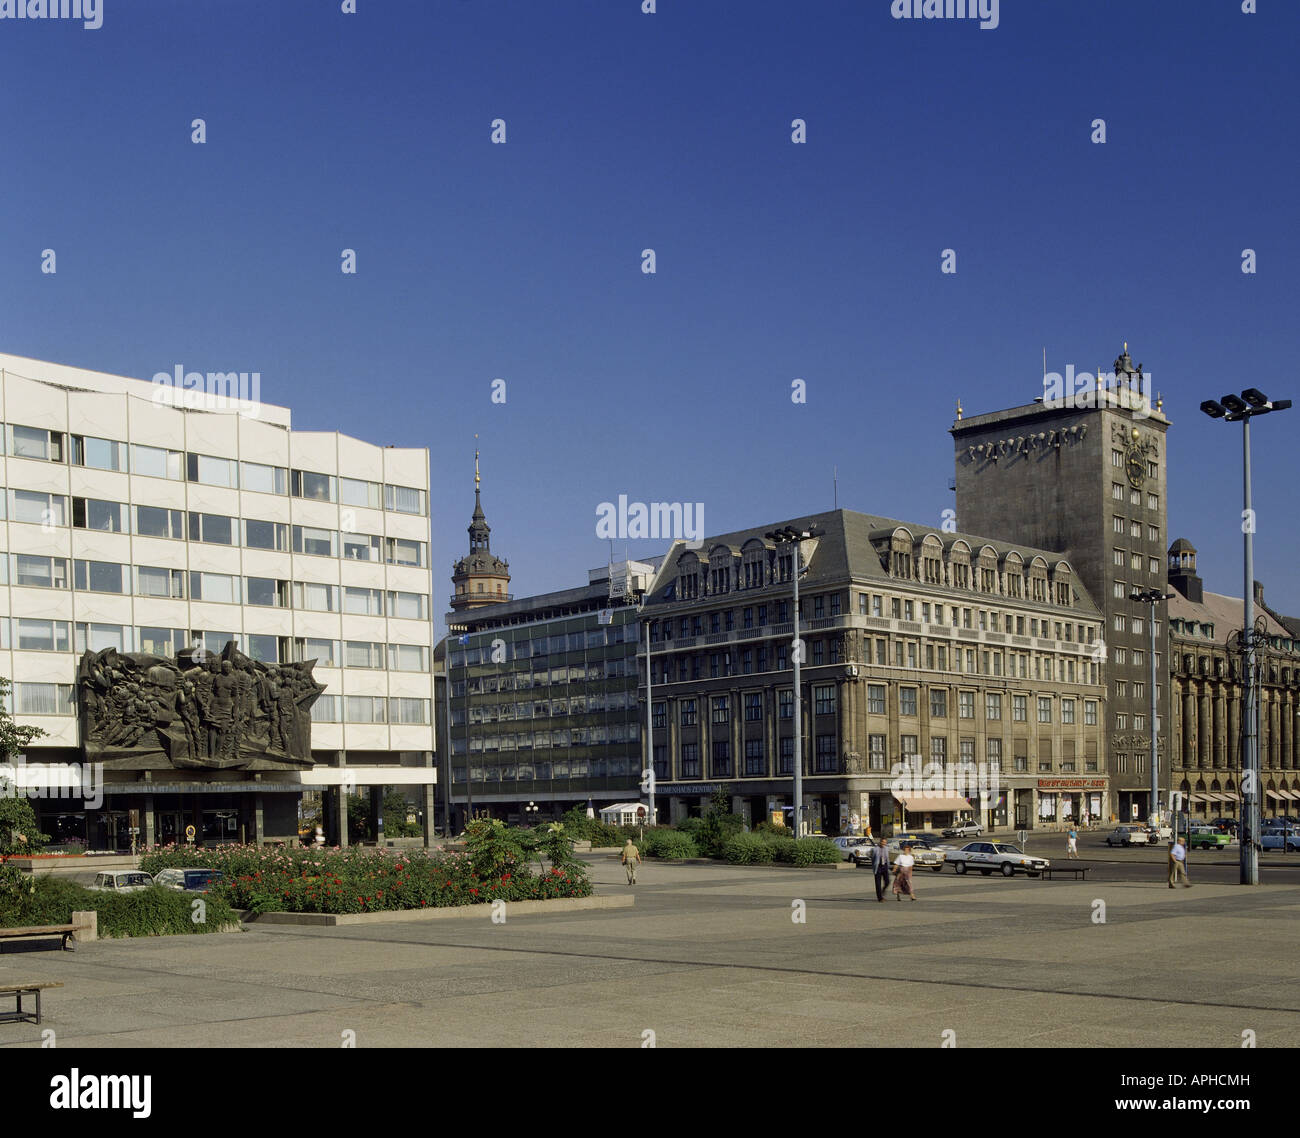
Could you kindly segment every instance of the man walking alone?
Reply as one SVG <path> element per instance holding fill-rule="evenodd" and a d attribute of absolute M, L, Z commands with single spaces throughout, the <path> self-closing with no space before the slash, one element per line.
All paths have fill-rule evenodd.
<path fill-rule="evenodd" d="M 622 851 L 621 860 L 625 867 L 628 885 L 636 884 L 636 866 L 640 864 L 641 860 L 638 848 L 629 837 Z"/>
<path fill-rule="evenodd" d="M 1185 887 L 1191 887 L 1186 870 L 1186 848 L 1181 838 L 1176 836 L 1170 847 L 1169 862 L 1168 887 L 1174 889 L 1176 881 L 1180 878 Z"/>
<path fill-rule="evenodd" d="M 877 844 L 871 847 L 871 863 L 878 902 L 883 902 L 885 888 L 889 885 L 890 875 L 889 858 L 886 839 L 882 837 Z"/>

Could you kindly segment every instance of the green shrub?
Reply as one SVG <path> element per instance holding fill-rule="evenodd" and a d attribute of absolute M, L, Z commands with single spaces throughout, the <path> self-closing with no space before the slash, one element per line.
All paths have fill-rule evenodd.
<path fill-rule="evenodd" d="M 793 836 L 792 831 L 787 827 L 783 825 L 778 825 L 768 821 L 764 821 L 756 824 L 752 829 L 754 833 L 759 834 L 789 837 Z"/>
<path fill-rule="evenodd" d="M 815 864 L 836 863 L 841 859 L 841 854 L 837 846 L 832 842 L 821 838 L 806 837 L 794 840 L 792 863 L 797 866 L 806 866 Z"/>
<path fill-rule="evenodd" d="M 595 847 L 621 846 L 626 839 L 619 828 L 608 824 L 597 818 L 587 818 L 585 808 L 575 807 L 566 812 L 563 818 L 566 833 L 575 840 L 588 841 Z"/>
<path fill-rule="evenodd" d="M 774 861 L 783 864 L 793 864 L 794 860 L 796 841 L 793 836 L 763 835 L 763 840 L 768 843 L 772 851 Z"/>
<path fill-rule="evenodd" d="M 770 864 L 773 859 L 773 849 L 771 844 L 759 835 L 742 833 L 734 836 L 727 840 L 723 847 L 723 855 L 727 861 L 733 864 Z"/>
<path fill-rule="evenodd" d="M 102 937 L 123 937 L 173 935 L 215 932 L 239 925 L 239 918 L 218 894 L 190 894 L 159 888 L 123 893 L 97 892 L 51 875 L 40 875 L 29 880 L 25 898 L 19 906 L 0 906 L 0 926 L 13 926 L 69 924 L 74 911 L 97 911 L 98 935 Z M 194 922 L 195 899 L 203 900 L 203 922 Z"/>
<path fill-rule="evenodd" d="M 676 824 L 675 829 L 679 832 L 695 837 L 705 825 L 705 819 L 701 817 L 686 817 Z"/>
<path fill-rule="evenodd" d="M 643 856 L 655 857 L 667 860 L 701 857 L 699 848 L 690 836 L 670 829 L 664 829 L 659 831 L 648 831 L 646 837 L 646 846 L 642 850 Z"/>

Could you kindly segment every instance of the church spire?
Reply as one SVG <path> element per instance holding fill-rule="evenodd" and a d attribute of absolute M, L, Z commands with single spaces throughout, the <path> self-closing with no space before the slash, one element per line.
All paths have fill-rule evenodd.
<path fill-rule="evenodd" d="M 510 579 L 508 562 L 492 554 L 490 550 L 490 530 L 481 503 L 481 484 L 480 453 L 476 446 L 474 475 L 475 505 L 468 532 L 470 539 L 469 554 L 455 563 L 452 580 L 455 586 L 455 593 L 451 602 L 453 610 L 457 612 L 511 599 L 507 591 Z"/>

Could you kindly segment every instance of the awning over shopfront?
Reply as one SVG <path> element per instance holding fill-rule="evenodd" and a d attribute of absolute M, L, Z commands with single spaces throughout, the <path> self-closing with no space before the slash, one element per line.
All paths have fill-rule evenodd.
<path fill-rule="evenodd" d="M 965 798 L 957 797 L 927 797 L 895 794 L 894 796 L 910 812 L 929 813 L 952 812 L 971 810 L 971 806 Z"/>

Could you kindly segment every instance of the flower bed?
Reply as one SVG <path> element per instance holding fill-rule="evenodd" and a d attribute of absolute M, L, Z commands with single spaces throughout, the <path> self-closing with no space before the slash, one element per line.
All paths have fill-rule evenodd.
<path fill-rule="evenodd" d="M 365 848 L 308 850 L 290 850 L 248 846 L 195 849 L 171 846 L 146 850 L 140 868 L 153 874 L 168 866 L 206 867 L 220 870 L 225 878 L 216 891 L 231 907 L 254 912 L 359 913 L 479 904 L 496 900 L 517 901 L 591 896 L 592 887 L 583 866 L 577 863 L 552 864 L 548 869 L 514 854 L 490 858 L 468 852 L 413 851 Z"/>

